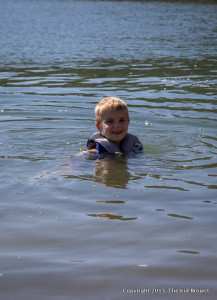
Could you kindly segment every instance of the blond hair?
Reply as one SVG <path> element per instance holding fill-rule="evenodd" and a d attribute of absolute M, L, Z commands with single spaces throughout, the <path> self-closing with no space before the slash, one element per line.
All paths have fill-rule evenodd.
<path fill-rule="evenodd" d="M 103 99 L 96 105 L 95 110 L 96 122 L 99 123 L 102 121 L 103 116 L 106 111 L 119 110 L 123 110 L 127 113 L 126 114 L 128 121 L 130 120 L 129 117 L 128 110 L 127 106 L 125 102 L 119 98 L 115 97 L 108 97 Z"/>

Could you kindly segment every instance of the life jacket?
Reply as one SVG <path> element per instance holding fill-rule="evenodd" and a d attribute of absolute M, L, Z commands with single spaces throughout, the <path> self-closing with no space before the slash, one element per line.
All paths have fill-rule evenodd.
<path fill-rule="evenodd" d="M 125 138 L 121 141 L 121 149 L 113 142 L 110 140 L 106 138 L 99 132 L 97 132 L 90 136 L 87 143 L 85 150 L 91 149 L 92 148 L 96 148 L 98 152 L 98 154 L 108 153 L 112 154 L 119 153 L 127 154 L 131 152 L 137 153 L 142 151 L 143 147 L 141 143 L 137 137 L 131 134 L 127 134 Z"/>

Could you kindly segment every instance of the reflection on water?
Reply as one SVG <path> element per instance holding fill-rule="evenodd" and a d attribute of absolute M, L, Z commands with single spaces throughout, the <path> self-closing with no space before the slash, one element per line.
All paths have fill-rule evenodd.
<path fill-rule="evenodd" d="M 200 252 L 187 250 L 178 250 L 177 252 L 189 254 L 200 254 Z"/>
<path fill-rule="evenodd" d="M 184 216 L 176 214 L 168 214 L 168 216 L 169 216 L 177 218 L 182 218 L 191 220 L 194 219 L 194 218 L 186 216 Z"/>
<path fill-rule="evenodd" d="M 127 161 L 123 159 L 122 160 L 118 159 L 102 159 L 96 161 L 95 172 L 94 180 L 95 182 L 103 184 L 108 187 L 117 188 L 127 188 L 127 185 L 130 178 L 130 174 L 128 170 L 127 163 Z"/>
<path fill-rule="evenodd" d="M 104 214 L 105 213 L 102 213 L 98 214 L 88 214 L 88 216 L 100 218 L 104 218 L 109 220 L 112 219 L 110 220 L 114 220 L 118 219 L 116 220 L 127 221 L 134 220 L 138 219 L 136 217 L 132 218 L 127 218 L 122 216 L 109 214 L 110 213 Z"/>
<path fill-rule="evenodd" d="M 121 201 L 111 200 L 103 200 L 105 201 L 101 200 L 97 200 L 94 202 L 99 203 L 109 203 L 107 204 L 111 203 L 115 203 L 120 204 L 121 203 L 125 203 L 125 201 Z"/>

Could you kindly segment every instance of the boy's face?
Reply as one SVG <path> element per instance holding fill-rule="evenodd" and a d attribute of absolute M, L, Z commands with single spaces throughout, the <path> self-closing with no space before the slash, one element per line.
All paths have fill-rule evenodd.
<path fill-rule="evenodd" d="M 103 136 L 112 141 L 119 147 L 121 142 L 127 134 L 129 122 L 128 119 L 126 112 L 123 110 L 113 110 L 105 112 L 100 123 L 97 122 L 95 123 L 97 128 Z"/>

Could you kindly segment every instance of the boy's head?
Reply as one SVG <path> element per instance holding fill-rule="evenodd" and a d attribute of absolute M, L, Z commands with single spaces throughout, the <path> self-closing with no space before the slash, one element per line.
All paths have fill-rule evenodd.
<path fill-rule="evenodd" d="M 101 100 L 97 105 L 95 109 L 96 121 L 95 125 L 102 135 L 108 139 L 112 141 L 119 147 L 121 142 L 127 134 L 129 122 L 129 116 L 127 106 L 125 102 L 118 98 L 114 97 L 108 97 Z"/>
<path fill-rule="evenodd" d="M 101 122 L 104 114 L 109 111 L 117 111 L 121 110 L 125 112 L 129 123 L 130 119 L 129 118 L 128 109 L 126 103 L 119 98 L 115 97 L 108 97 L 103 99 L 97 104 L 97 105 L 95 109 L 96 122 L 99 123 Z"/>

